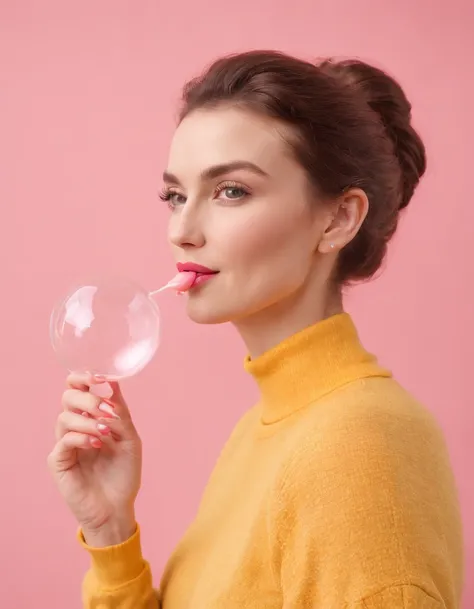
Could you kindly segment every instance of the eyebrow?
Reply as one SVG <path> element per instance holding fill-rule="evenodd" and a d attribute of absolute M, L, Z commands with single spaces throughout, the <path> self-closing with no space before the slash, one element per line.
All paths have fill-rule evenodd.
<path fill-rule="evenodd" d="M 260 176 L 268 177 L 268 174 L 258 166 L 253 163 L 246 161 L 236 161 L 212 166 L 203 171 L 200 177 L 204 180 L 211 180 L 230 172 L 238 170 L 248 170 Z M 167 171 L 163 172 L 163 181 L 179 185 L 180 181 L 177 176 Z"/>

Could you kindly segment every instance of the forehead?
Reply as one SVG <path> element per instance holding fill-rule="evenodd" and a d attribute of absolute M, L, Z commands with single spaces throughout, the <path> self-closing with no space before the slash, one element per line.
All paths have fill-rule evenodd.
<path fill-rule="evenodd" d="M 183 120 L 175 132 L 170 148 L 168 164 L 169 171 L 178 174 L 189 174 L 198 173 L 207 167 L 238 160 L 254 162 L 269 174 L 279 174 L 292 161 L 288 145 L 285 141 L 285 127 L 274 120 L 238 108 L 234 107 L 194 111 Z"/>

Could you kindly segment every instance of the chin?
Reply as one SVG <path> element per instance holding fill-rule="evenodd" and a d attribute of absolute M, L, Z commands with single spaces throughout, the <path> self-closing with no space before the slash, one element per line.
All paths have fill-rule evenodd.
<path fill-rule="evenodd" d="M 213 325 L 222 324 L 231 321 L 231 317 L 224 311 L 219 309 L 218 307 L 213 307 L 208 303 L 202 301 L 198 302 L 198 299 L 193 299 L 192 297 L 188 299 L 186 310 L 189 319 L 195 323 L 205 325 Z"/>
<path fill-rule="evenodd" d="M 257 299 L 249 302 L 249 299 L 230 298 L 227 294 L 225 298 L 210 297 L 215 295 L 205 294 L 197 292 L 187 294 L 186 312 L 190 320 L 196 323 L 204 325 L 214 325 L 228 323 L 238 323 L 261 314 L 265 312 L 275 304 L 275 300 L 268 300 L 264 301 Z"/>

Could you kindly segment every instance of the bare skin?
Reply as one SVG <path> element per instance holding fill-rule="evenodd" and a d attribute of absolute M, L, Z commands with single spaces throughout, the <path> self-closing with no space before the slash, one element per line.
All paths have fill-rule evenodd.
<path fill-rule="evenodd" d="M 243 338 L 249 353 L 254 358 L 294 333 L 342 310 L 342 300 L 331 279 L 339 251 L 355 237 L 368 211 L 368 197 L 359 189 L 349 189 L 340 199 L 328 202 L 311 195 L 306 174 L 293 157 L 286 141 L 291 135 L 276 121 L 235 108 L 198 111 L 188 116 L 177 129 L 171 145 L 163 195 L 170 207 L 169 240 L 176 262 L 194 262 L 218 271 L 216 277 L 187 293 L 187 313 L 195 323 L 210 324 L 231 322 Z M 71 375 L 68 379 L 56 428 L 56 443 L 48 459 L 49 466 L 60 492 L 82 529 L 86 542 L 97 548 L 117 544 L 129 538 L 136 528 L 134 505 L 141 481 L 141 442 L 118 384 L 111 384 L 112 396 L 105 400 L 109 414 L 98 409 L 105 401 L 94 395 L 100 382 L 83 375 Z"/>

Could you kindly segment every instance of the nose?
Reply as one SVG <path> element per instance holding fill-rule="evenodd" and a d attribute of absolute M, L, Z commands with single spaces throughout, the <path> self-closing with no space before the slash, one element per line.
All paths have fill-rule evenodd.
<path fill-rule="evenodd" d="M 202 223 L 199 212 L 196 208 L 186 204 L 181 210 L 171 216 L 169 223 L 168 236 L 171 244 L 182 249 L 197 248 L 203 247 L 205 243 L 205 237 L 202 228 Z"/>

